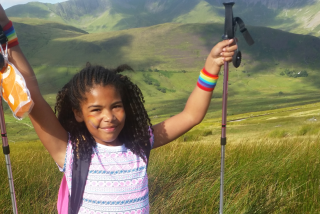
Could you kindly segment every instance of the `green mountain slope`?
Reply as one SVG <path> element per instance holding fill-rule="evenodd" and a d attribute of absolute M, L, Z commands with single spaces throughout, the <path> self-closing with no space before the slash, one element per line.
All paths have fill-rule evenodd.
<path fill-rule="evenodd" d="M 65 23 L 72 25 L 90 32 L 99 32 L 114 31 L 139 27 L 145 27 L 169 22 L 178 23 L 222 23 L 224 19 L 224 8 L 221 1 L 209 0 L 148 0 L 70 0 L 56 4 L 30 3 L 23 5 L 17 5 L 6 10 L 7 14 L 12 17 L 33 17 Z M 238 0 L 234 8 L 235 16 L 239 16 L 244 19 L 246 24 L 250 25 L 270 27 L 300 34 L 320 35 L 320 20 L 319 18 L 320 2 L 314 0 L 306 1 L 294 0 L 282 1 L 272 0 L 268 1 L 258 0 Z"/>
<path fill-rule="evenodd" d="M 125 72 L 142 90 L 146 100 L 146 108 L 154 123 L 158 122 L 177 113 L 182 110 L 189 95 L 195 86 L 199 73 L 211 48 L 221 39 L 222 24 L 178 24 L 168 23 L 150 27 L 125 30 L 114 32 L 89 34 L 72 26 L 36 19 L 13 19 L 18 34 L 22 49 L 31 63 L 36 73 L 42 93 L 52 107 L 54 104 L 57 91 L 78 71 L 89 61 L 93 64 L 99 64 L 109 67 L 114 67 L 120 64 L 127 63 L 133 67 L 136 72 Z M 239 46 L 243 54 L 243 63 L 237 70 L 230 64 L 228 115 L 236 115 L 249 112 L 269 110 L 318 102 L 320 98 L 319 59 L 318 61 L 320 39 L 310 36 L 298 35 L 262 27 L 256 27 L 248 26 L 256 42 L 254 46 L 248 47 L 240 36 Z M 11 133 L 22 133 L 12 140 L 38 139 L 31 129 L 25 130 L 31 123 L 27 120 L 23 120 L 24 126 L 14 120 L 10 111 L 6 107 L 8 128 Z M 221 116 L 222 74 L 213 96 L 212 101 L 207 117 L 217 121 Z M 299 71 L 306 71 L 309 76 L 294 78 L 293 71 L 296 75 Z"/>
<path fill-rule="evenodd" d="M 18 36 L 23 50 L 26 55 L 31 59 L 41 48 L 47 45 L 51 41 L 55 39 L 68 38 L 74 38 L 88 33 L 80 29 L 67 25 L 54 22 L 46 21 L 41 19 L 23 18 L 13 18 L 12 20 L 18 32 Z M 48 50 L 48 53 L 45 55 L 51 55 L 51 51 Z M 38 59 L 43 63 L 43 58 L 41 57 Z"/>
<path fill-rule="evenodd" d="M 152 116 L 169 115 L 183 108 L 185 101 L 195 84 L 199 71 L 202 67 L 210 50 L 220 39 L 223 28 L 222 24 L 163 24 L 150 27 L 132 29 L 106 33 L 87 34 L 70 26 L 55 23 L 55 28 L 51 27 L 50 22 L 40 21 L 37 26 L 34 20 L 16 20 L 15 25 L 24 51 L 37 73 L 42 90 L 47 99 L 53 104 L 55 94 L 71 76 L 88 62 L 109 67 L 113 67 L 125 63 L 130 65 L 138 72 L 129 74 L 134 81 L 142 88 L 149 102 L 147 106 Z M 265 110 L 299 104 L 314 102 L 320 99 L 318 91 L 320 86 L 319 73 L 318 69 L 320 65 L 318 58 L 320 41 L 316 37 L 294 34 L 262 27 L 256 27 L 248 26 L 256 43 L 253 47 L 248 47 L 240 36 L 239 45 L 243 55 L 243 63 L 237 70 L 231 66 L 230 89 L 230 114 L 260 110 Z M 294 78 L 290 76 L 293 72 L 297 73 L 301 71 L 307 71 L 309 77 Z M 221 97 L 221 83 L 217 89 L 217 103 Z M 56 31 L 61 31 L 61 36 L 52 36 Z M 32 23 L 31 27 L 37 30 L 30 31 L 27 22 Z M 165 110 L 158 107 L 167 105 Z M 237 107 L 242 103 L 241 108 Z"/>
<path fill-rule="evenodd" d="M 49 9 L 48 5 L 50 4 L 46 4 L 37 2 L 31 2 L 26 4 L 14 6 L 6 10 L 7 15 L 10 17 L 30 18 L 36 18 L 53 21 L 63 23 L 64 22 L 63 18 L 58 15 Z"/>
<path fill-rule="evenodd" d="M 88 34 L 84 31 L 70 26 L 51 22 L 47 22 L 36 19 L 14 19 L 23 49 L 28 52 L 34 44 L 37 48 L 32 48 L 32 55 L 29 55 L 29 60 L 35 65 L 40 65 L 44 64 L 53 65 L 67 65 L 80 66 L 84 65 L 86 61 L 107 65 L 115 66 L 121 63 L 128 63 L 137 68 L 146 68 L 171 69 L 175 70 L 180 69 L 191 70 L 199 68 L 203 63 L 205 58 L 214 44 L 221 40 L 221 32 L 223 32 L 223 25 L 219 24 L 177 24 L 169 23 L 143 28 L 138 28 L 113 32 L 103 33 Z M 316 59 L 320 52 L 319 41 L 316 37 L 301 35 L 297 35 L 269 28 L 248 26 L 249 29 L 257 44 L 251 47 L 247 46 L 241 35 L 238 36 L 240 49 L 243 49 L 244 56 L 244 60 L 249 62 L 244 66 L 254 68 L 257 63 L 272 63 L 267 67 L 259 66 L 266 70 L 280 63 L 289 66 L 306 66 L 312 68 L 316 68 L 320 66 L 320 62 Z M 27 23 L 33 27 L 39 29 L 35 30 L 26 30 Z M 42 43 L 36 42 L 41 39 L 47 41 Z M 61 32 L 56 31 L 57 28 Z"/>

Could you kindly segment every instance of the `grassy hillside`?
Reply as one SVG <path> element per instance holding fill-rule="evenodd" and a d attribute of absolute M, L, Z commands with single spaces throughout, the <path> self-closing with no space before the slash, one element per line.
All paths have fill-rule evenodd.
<path fill-rule="evenodd" d="M 237 69 L 231 67 L 229 82 L 227 145 L 225 188 L 225 213 L 319 213 L 319 133 L 320 121 L 319 66 L 319 39 L 311 36 L 297 35 L 261 27 L 248 27 L 256 42 L 254 46 L 248 48 L 240 36 L 239 45 L 243 52 L 243 65 Z M 116 32 L 90 34 L 71 26 L 38 19 L 22 19 L 14 18 L 14 22 L 20 39 L 21 45 L 36 73 L 42 93 L 51 106 L 54 106 L 56 92 L 88 61 L 110 67 L 123 63 L 132 65 L 136 72 L 125 72 L 142 90 L 146 99 L 146 106 L 153 123 L 159 122 L 181 111 L 196 82 L 199 72 L 209 51 L 220 39 L 223 26 L 216 24 L 164 24 L 146 28 L 133 29 Z M 223 73 L 214 92 L 208 114 L 202 123 L 169 145 L 153 151 L 148 172 L 150 183 L 150 201 L 152 213 L 211 213 L 218 210 L 219 192 L 221 108 L 222 82 Z M 61 176 L 50 156 L 39 142 L 34 142 L 37 138 L 29 120 L 16 121 L 6 106 L 6 124 L 11 145 L 11 155 L 19 213 L 55 213 L 57 193 Z M 11 213 L 8 182 L 5 180 L 0 187 L 0 213 Z M 4 156 L 0 168 L 0 176 L 6 179 Z M 304 77 L 297 77 L 300 71 L 309 73 Z"/>
<path fill-rule="evenodd" d="M 127 63 L 134 68 L 136 72 L 126 74 L 142 89 L 145 96 L 147 109 L 154 123 L 165 119 L 181 111 L 189 95 L 195 86 L 199 72 L 209 51 L 219 40 L 223 26 L 216 24 L 164 24 L 151 27 L 126 30 L 116 32 L 89 34 L 71 26 L 35 19 L 14 19 L 14 21 L 19 36 L 22 48 L 35 71 L 43 94 L 52 107 L 55 102 L 55 94 L 67 81 L 89 61 L 94 64 L 99 64 L 109 67 L 114 67 L 120 64 Z M 319 39 L 311 36 L 296 35 L 276 30 L 259 27 L 248 27 L 256 42 L 254 46 L 248 47 L 240 36 L 239 46 L 243 53 L 243 62 L 240 68 L 236 69 L 230 66 L 229 92 L 228 115 L 235 115 L 256 111 L 269 110 L 317 102 L 319 101 L 319 69 L 320 63 L 317 59 L 319 52 Z M 8 109 L 8 127 L 12 142 L 37 138 L 31 127 L 18 124 L 23 123 L 31 125 L 28 119 L 18 122 L 14 121 Z M 214 94 L 207 118 L 221 118 L 222 75 Z M 301 71 L 307 71 L 308 77 L 292 77 L 292 72 L 297 73 Z"/>
<path fill-rule="evenodd" d="M 83 31 L 73 27 L 56 23 L 43 21 L 36 19 L 13 19 L 24 51 L 29 53 L 30 49 L 34 50 L 32 55 L 27 54 L 28 58 L 33 65 L 78 66 L 84 65 L 86 61 L 110 66 L 114 66 L 123 63 L 128 63 L 137 69 L 155 68 L 176 70 L 183 69 L 191 71 L 195 69 L 197 70 L 203 65 L 204 59 L 215 44 L 220 41 L 223 28 L 222 24 L 163 24 L 145 28 L 138 28 L 114 32 L 104 33 L 87 34 Z M 259 70 L 273 70 L 280 67 L 290 66 L 308 68 L 316 68 L 320 66 L 317 56 L 319 53 L 319 39 L 309 36 L 291 34 L 281 31 L 268 28 L 248 26 L 248 28 L 257 44 L 249 48 L 244 41 L 241 35 L 238 35 L 240 49 L 243 49 L 244 59 L 243 68 L 255 70 L 258 63 L 260 65 Z M 32 31 L 26 29 L 27 25 L 34 27 Z M 47 40 L 47 42 L 39 43 L 38 40 Z M 260 66 L 267 62 L 269 66 Z M 58 32 L 54 32 L 57 28 Z"/>
<path fill-rule="evenodd" d="M 172 1 L 156 0 L 137 0 L 133 1 L 115 0 L 76 0 L 53 4 L 49 4 L 34 2 L 23 5 L 14 6 L 6 10 L 7 14 L 12 17 L 21 17 L 38 18 L 65 23 L 75 26 L 89 32 L 98 32 L 115 31 L 133 28 L 150 26 L 168 22 L 177 23 L 223 23 L 224 19 L 224 8 L 221 1 L 205 0 L 192 0 L 184 1 L 176 0 Z M 320 3 L 316 1 L 301 1 L 295 0 L 279 2 L 275 0 L 268 1 L 254 0 L 249 2 L 245 0 L 239 0 L 234 7 L 234 12 L 235 16 L 239 16 L 249 25 L 269 27 L 299 34 L 320 36 L 320 28 L 319 13 Z"/>
<path fill-rule="evenodd" d="M 10 16 L 18 17 L 23 18 L 37 18 L 46 20 L 51 21 L 59 22 L 63 23 L 64 22 L 63 18 L 51 11 L 47 4 L 42 3 L 38 2 L 29 2 L 29 3 L 21 5 L 14 6 L 6 10 L 7 15 Z"/>

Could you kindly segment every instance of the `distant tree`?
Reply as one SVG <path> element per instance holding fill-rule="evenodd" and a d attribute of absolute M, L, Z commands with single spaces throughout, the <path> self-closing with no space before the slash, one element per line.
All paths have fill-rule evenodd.
<path fill-rule="evenodd" d="M 297 73 L 297 77 L 307 77 L 308 75 L 307 71 L 303 70 L 304 71 L 301 71 Z"/>
<path fill-rule="evenodd" d="M 166 93 L 166 88 L 159 86 L 158 85 L 157 90 L 158 90 L 163 93 Z"/>

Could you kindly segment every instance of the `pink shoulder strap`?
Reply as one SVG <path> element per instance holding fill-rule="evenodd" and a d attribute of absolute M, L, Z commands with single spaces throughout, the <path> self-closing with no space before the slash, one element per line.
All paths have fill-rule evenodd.
<path fill-rule="evenodd" d="M 69 195 L 69 192 L 67 183 L 65 175 L 64 175 L 61 182 L 59 190 L 58 197 L 57 206 L 58 214 L 68 214 Z"/>

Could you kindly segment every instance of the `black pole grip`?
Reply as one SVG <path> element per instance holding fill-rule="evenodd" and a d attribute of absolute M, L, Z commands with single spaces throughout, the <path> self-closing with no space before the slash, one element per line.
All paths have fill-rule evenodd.
<path fill-rule="evenodd" d="M 2 70 L 5 66 L 6 63 L 5 63 L 5 60 L 2 54 L 0 53 L 0 70 Z M 1 51 L 0 51 L 1 52 Z"/>
<path fill-rule="evenodd" d="M 6 44 L 7 41 L 8 43 L 8 39 L 4 32 L 2 27 L 0 25 L 0 44 Z"/>
<path fill-rule="evenodd" d="M 4 147 L 3 148 L 3 153 L 6 155 L 10 154 L 10 150 L 9 145 Z"/>
<path fill-rule="evenodd" d="M 227 3 L 223 3 L 223 4 L 225 7 L 225 29 L 223 39 L 225 40 L 229 39 L 233 39 L 234 37 L 235 32 L 234 31 L 234 23 L 233 12 L 232 8 L 235 3 L 233 2 L 229 2 Z"/>
<path fill-rule="evenodd" d="M 225 138 L 221 138 L 221 145 L 224 146 L 227 144 L 227 139 Z"/>

